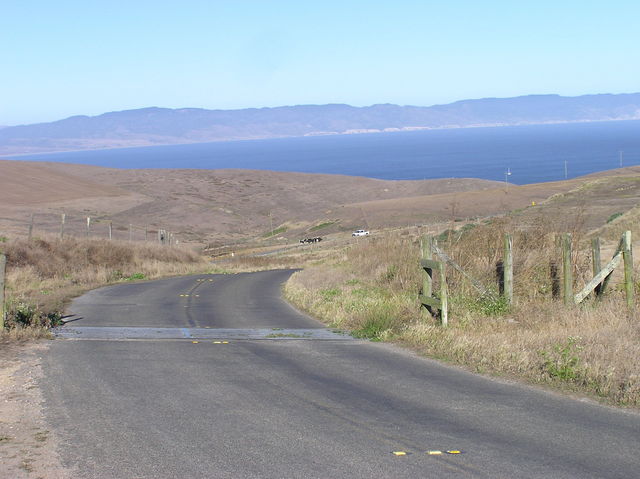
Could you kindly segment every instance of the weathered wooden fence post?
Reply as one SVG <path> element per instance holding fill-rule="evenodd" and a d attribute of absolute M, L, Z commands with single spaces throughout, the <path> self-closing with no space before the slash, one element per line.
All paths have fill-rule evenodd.
<path fill-rule="evenodd" d="M 421 255 L 422 259 L 432 260 L 432 254 L 433 238 L 430 236 L 426 236 L 421 239 Z M 433 285 L 432 278 L 429 274 L 425 274 L 423 278 L 423 283 L 422 294 L 429 297 L 432 295 L 432 291 Z"/>
<path fill-rule="evenodd" d="M 439 310 L 442 327 L 448 325 L 448 295 L 446 277 L 446 262 L 432 259 L 432 253 L 434 249 L 438 252 L 437 247 L 432 237 L 428 236 L 421 240 L 421 254 L 422 258 L 420 264 L 424 271 L 426 276 L 423 283 L 423 290 L 419 298 L 422 304 L 432 315 Z M 439 271 L 440 294 L 438 298 L 432 296 L 433 290 L 433 270 L 435 269 Z"/>
<path fill-rule="evenodd" d="M 631 238 L 631 231 L 626 231 L 623 236 L 622 246 L 622 250 L 624 265 L 624 281 L 627 307 L 631 312 L 635 306 L 634 295 L 633 260 Z"/>
<path fill-rule="evenodd" d="M 91 218 L 92 217 L 87 217 L 86 220 L 86 237 L 89 238 L 90 236 Z"/>
<path fill-rule="evenodd" d="M 145 241 L 146 243 L 148 240 L 148 225 L 145 225 L 144 235 Z"/>
<path fill-rule="evenodd" d="M 4 254 L 0 254 L 0 330 L 4 328 L 5 320 L 5 283 L 6 261 L 6 257 Z"/>
<path fill-rule="evenodd" d="M 34 214 L 32 213 L 30 217 L 30 221 L 28 231 L 28 240 L 30 241 L 32 238 L 34 222 Z"/>
<path fill-rule="evenodd" d="M 108 226 L 108 239 L 111 240 L 112 240 L 112 221 L 109 221 Z"/>
<path fill-rule="evenodd" d="M 133 228 L 132 224 L 129 224 L 129 241 L 132 241 L 133 237 Z"/>
<path fill-rule="evenodd" d="M 442 266 L 440 269 L 440 290 L 441 312 L 441 320 L 442 326 L 448 326 L 448 291 L 446 277 L 446 264 L 442 262 Z"/>
<path fill-rule="evenodd" d="M 564 304 L 567 306 L 574 304 L 573 289 L 573 275 L 571 257 L 571 234 L 566 233 L 562 237 L 561 243 L 562 249 L 563 277 L 563 292 Z"/>
<path fill-rule="evenodd" d="M 602 267 L 601 260 L 601 245 L 599 236 L 591 239 L 592 265 L 593 277 L 597 276 L 600 271 Z M 594 291 L 596 296 L 600 296 L 602 290 L 602 286 L 601 284 L 596 287 Z"/>
<path fill-rule="evenodd" d="M 506 233 L 504 236 L 503 268 L 504 297 L 509 305 L 513 303 L 513 255 L 512 251 L 513 245 L 513 239 L 511 234 Z"/>
<path fill-rule="evenodd" d="M 66 215 L 65 213 L 62 213 L 61 216 L 60 236 L 61 239 L 63 239 L 64 235 L 64 231 Z"/>
<path fill-rule="evenodd" d="M 560 278 L 558 264 L 554 259 L 550 263 L 550 269 L 551 289 L 552 299 L 559 299 L 560 295 Z"/>

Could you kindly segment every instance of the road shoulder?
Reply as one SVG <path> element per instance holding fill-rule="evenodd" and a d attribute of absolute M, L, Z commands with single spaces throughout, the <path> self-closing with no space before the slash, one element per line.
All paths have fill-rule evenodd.
<path fill-rule="evenodd" d="M 67 479 L 74 476 L 63 467 L 57 451 L 57 443 L 55 435 L 45 420 L 42 394 L 38 384 L 43 375 L 40 357 L 47 351 L 49 346 L 47 341 L 24 343 L 0 343 L 0 478 L 13 479 L 33 478 L 50 479 Z"/>

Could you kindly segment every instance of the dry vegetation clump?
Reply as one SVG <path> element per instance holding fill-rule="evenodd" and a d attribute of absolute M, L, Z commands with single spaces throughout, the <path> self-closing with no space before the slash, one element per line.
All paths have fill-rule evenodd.
<path fill-rule="evenodd" d="M 550 277 L 550 265 L 560 261 L 560 251 L 556 244 L 556 234 L 543 221 L 520 230 L 506 217 L 442 233 L 437 244 L 468 273 L 496 294 L 480 295 L 466 278 L 449 267 L 446 272 L 450 298 L 449 327 L 444 328 L 422 308 L 417 298 L 424 276 L 418 265 L 421 250 L 417 241 L 397 235 L 369 239 L 348 249 L 341 258 L 296 273 L 286 286 L 285 293 L 289 300 L 335 327 L 351 329 L 355 335 L 372 339 L 399 341 L 427 355 L 467 366 L 477 371 L 520 377 L 532 382 L 560 386 L 595 395 L 621 405 L 640 406 L 640 323 L 635 316 L 628 314 L 616 275 L 608 292 L 602 299 L 588 301 L 579 306 L 565 307 L 560 299 L 553 298 Z M 497 295 L 496 264 L 501 258 L 504 232 L 513 234 L 514 256 L 514 302 L 511 306 Z M 574 245 L 573 264 L 576 290 L 591 278 L 591 261 L 584 236 L 578 227 L 573 230 Z"/>
<path fill-rule="evenodd" d="M 2 333 L 7 337 L 17 339 L 47 335 L 47 328 L 59 322 L 66 301 L 84 291 L 108 283 L 156 278 L 164 276 L 208 271 L 210 266 L 203 257 L 193 251 L 175 247 L 163 247 L 158 245 L 131 243 L 94 239 L 66 238 L 62 240 L 53 238 L 17 239 L 0 244 L 0 251 L 7 256 L 7 271 L 6 282 L 7 308 L 6 328 L 10 331 Z"/>

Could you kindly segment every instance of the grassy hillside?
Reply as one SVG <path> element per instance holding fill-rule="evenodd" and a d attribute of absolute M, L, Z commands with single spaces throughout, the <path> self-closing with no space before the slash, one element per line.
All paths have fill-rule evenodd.
<path fill-rule="evenodd" d="M 345 176 L 241 170 L 124 170 L 57 163 L 36 163 L 0 160 L 0 232 L 26 235 L 31 214 L 36 213 L 36 231 L 53 233 L 59 230 L 60 214 L 66 212 L 68 234 L 84 235 L 85 217 L 92 216 L 96 234 L 105 235 L 107 220 L 127 230 L 129 224 L 154 231 L 160 228 L 172 231 L 180 241 L 221 244 L 231 242 L 297 239 L 315 231 L 314 227 L 324 223 L 323 234 L 345 231 L 366 225 L 367 217 L 360 212 L 344 214 L 345 206 L 357 202 L 384 200 L 494 188 L 499 182 L 471 179 L 454 179 L 407 181 L 389 181 Z M 285 232 L 272 237 L 269 233 L 273 230 Z M 395 217 L 389 216 L 384 220 L 392 223 Z"/>

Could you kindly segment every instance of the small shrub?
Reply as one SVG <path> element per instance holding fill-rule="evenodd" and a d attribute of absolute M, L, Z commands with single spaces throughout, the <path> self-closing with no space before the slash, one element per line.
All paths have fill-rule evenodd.
<path fill-rule="evenodd" d="M 565 343 L 561 344 L 557 344 L 552 347 L 550 351 L 539 351 L 543 361 L 543 369 L 551 378 L 555 378 L 567 381 L 574 381 L 578 378 L 579 374 L 578 366 L 580 361 L 578 354 L 582 348 L 577 344 L 580 338 L 576 337 L 569 337 Z"/>
<path fill-rule="evenodd" d="M 618 212 L 613 214 L 607 219 L 606 223 L 610 223 L 619 217 L 623 215 L 623 213 L 622 212 Z"/>
<path fill-rule="evenodd" d="M 8 300 L 7 307 L 5 327 L 9 329 L 33 327 L 39 328 L 42 327 L 47 328 L 59 325 L 61 321 L 62 315 L 59 311 L 50 311 L 46 313 L 41 310 L 35 305 L 31 303 L 23 301 L 18 301 Z"/>
<path fill-rule="evenodd" d="M 380 341 L 385 333 L 392 329 L 394 322 L 394 317 L 391 308 L 386 305 L 378 305 L 380 306 L 370 308 L 367 312 L 364 319 L 363 325 L 359 328 L 352 331 L 352 335 L 357 338 L 369 339 L 373 341 Z"/>
<path fill-rule="evenodd" d="M 14 323 L 19 325 L 26 326 L 34 324 L 38 312 L 35 306 L 27 303 L 19 302 L 15 307 L 12 312 L 13 320 Z"/>
<path fill-rule="evenodd" d="M 123 278 L 127 281 L 142 280 L 146 279 L 146 277 L 144 273 L 143 273 L 137 272 L 139 273 L 135 273 L 125 278 Z"/>

